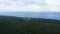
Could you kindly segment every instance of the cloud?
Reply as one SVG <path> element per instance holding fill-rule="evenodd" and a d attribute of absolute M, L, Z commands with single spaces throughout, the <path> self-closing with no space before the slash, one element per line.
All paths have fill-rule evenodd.
<path fill-rule="evenodd" d="M 52 5 L 60 5 L 60 0 L 46 0 L 46 3 Z"/>
<path fill-rule="evenodd" d="M 36 11 L 35 12 L 48 11 L 60 11 L 60 0 L 0 0 L 0 11 L 34 11 L 32 12 Z"/>
<path fill-rule="evenodd" d="M 60 11 L 60 0 L 46 0 L 46 5 L 47 3 L 46 7 L 47 5 L 46 10 L 51 11 Z"/>
<path fill-rule="evenodd" d="M 38 5 L 42 3 L 39 2 L 39 0 L 36 1 L 36 0 L 31 1 L 33 0 L 28 1 L 30 0 L 1 0 L 3 1 L 0 0 L 0 10 L 8 11 L 12 10 L 10 11 L 14 10 L 12 11 L 41 11 L 41 7 L 42 9 L 41 5 Z"/>

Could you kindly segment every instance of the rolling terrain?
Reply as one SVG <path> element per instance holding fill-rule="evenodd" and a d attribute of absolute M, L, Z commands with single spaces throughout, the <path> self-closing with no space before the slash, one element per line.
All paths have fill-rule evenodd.
<path fill-rule="evenodd" d="M 9 16 L 0 16 L 0 34 L 60 34 L 60 20 L 52 19 L 39 18 L 33 18 L 21 17 Z"/>

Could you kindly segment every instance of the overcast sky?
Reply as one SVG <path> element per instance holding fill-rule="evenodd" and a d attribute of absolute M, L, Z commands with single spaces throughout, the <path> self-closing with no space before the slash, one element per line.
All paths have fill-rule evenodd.
<path fill-rule="evenodd" d="M 26 13 L 26 11 L 30 12 L 28 11 L 32 12 L 36 12 L 47 11 L 52 11 L 50 12 L 55 11 L 60 11 L 60 0 L 0 0 L 0 11 L 25 11 Z"/>

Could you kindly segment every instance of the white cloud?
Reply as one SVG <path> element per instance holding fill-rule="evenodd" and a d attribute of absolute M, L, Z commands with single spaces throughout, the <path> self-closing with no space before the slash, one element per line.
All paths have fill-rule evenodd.
<path fill-rule="evenodd" d="M 21 11 L 40 11 L 41 10 L 41 6 L 39 5 L 33 5 L 21 6 L 15 4 L 13 5 L 2 4 L 1 6 L 0 4 L 0 10 L 7 10 L 11 11 L 9 10 Z"/>
<path fill-rule="evenodd" d="M 27 4 L 23 2 L 19 1 L 14 1 L 14 2 L 7 0 L 1 0 L 3 1 L 0 0 L 0 10 L 8 11 L 12 10 L 10 11 L 41 11 L 41 6 L 36 4 Z"/>
<path fill-rule="evenodd" d="M 33 11 L 37 12 L 42 11 L 60 11 L 60 0 L 0 0 L 0 10 L 3 11 Z"/>
<path fill-rule="evenodd" d="M 50 5 L 60 5 L 60 0 L 46 0 L 46 3 Z"/>
<path fill-rule="evenodd" d="M 51 11 L 60 11 L 60 0 L 46 0 L 46 4 L 47 4 L 46 10 Z"/>

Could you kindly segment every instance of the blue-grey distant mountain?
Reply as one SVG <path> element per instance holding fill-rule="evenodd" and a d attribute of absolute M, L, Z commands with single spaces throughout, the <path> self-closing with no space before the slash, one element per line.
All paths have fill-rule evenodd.
<path fill-rule="evenodd" d="M 38 13 L 26 12 L 0 12 L 0 15 L 12 16 L 22 17 L 26 17 L 37 18 L 44 18 L 55 19 L 60 19 L 60 12 L 42 12 Z"/>

